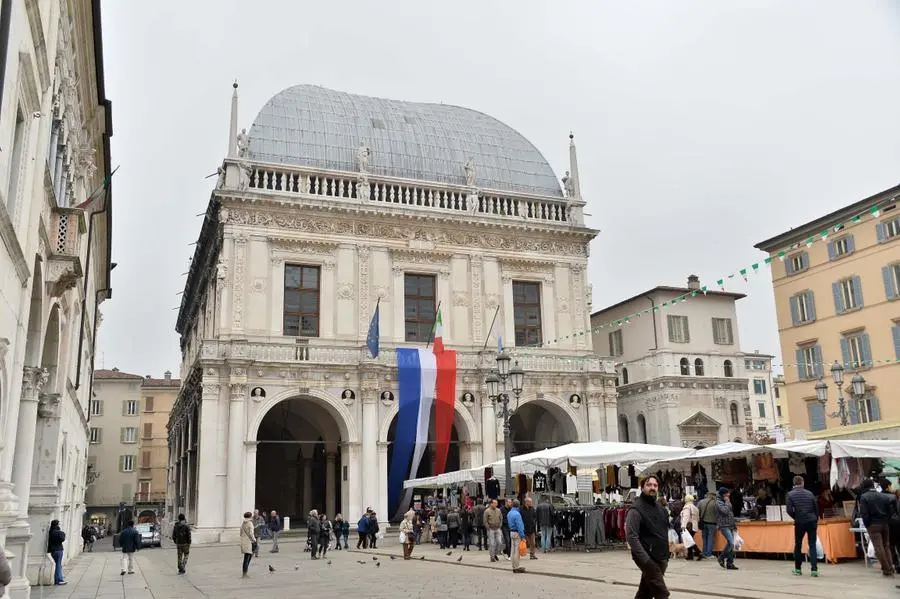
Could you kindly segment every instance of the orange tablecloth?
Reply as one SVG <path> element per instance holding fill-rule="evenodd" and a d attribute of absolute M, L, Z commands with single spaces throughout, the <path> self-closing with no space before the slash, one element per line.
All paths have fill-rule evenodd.
<path fill-rule="evenodd" d="M 794 543 L 794 527 L 792 522 L 747 521 L 738 523 L 737 529 L 744 542 L 741 552 L 764 553 L 793 553 Z M 837 563 L 838 559 L 856 558 L 856 549 L 854 536 L 850 529 L 850 522 L 846 519 L 819 520 L 817 531 L 817 536 L 821 541 L 827 560 L 832 563 Z M 714 550 L 724 550 L 725 542 L 724 537 L 717 533 Z M 697 532 L 695 536 L 697 544 L 702 548 L 701 534 Z M 808 552 L 808 544 L 804 537 L 803 551 Z"/>

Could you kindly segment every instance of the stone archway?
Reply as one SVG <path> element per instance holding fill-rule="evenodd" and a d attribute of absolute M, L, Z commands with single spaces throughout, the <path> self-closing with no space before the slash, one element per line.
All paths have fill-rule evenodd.
<path fill-rule="evenodd" d="M 44 388 L 47 392 L 54 393 L 59 391 L 58 378 L 58 370 L 60 350 L 60 307 L 58 303 L 52 306 L 48 318 L 43 341 L 40 366 L 47 371 L 48 379 Z"/>
<path fill-rule="evenodd" d="M 588 439 L 581 423 L 576 414 L 571 414 L 572 408 L 565 406 L 559 400 L 531 398 L 521 399 L 515 412 L 510 418 L 510 424 L 513 456 Z M 502 441 L 502 435 L 498 435 L 498 439 Z"/>
<path fill-rule="evenodd" d="M 341 447 L 355 432 L 352 421 L 343 419 L 340 409 L 326 399 L 309 395 L 293 395 L 286 398 L 272 400 L 260 409 L 249 431 L 256 444 L 254 494 L 254 506 L 267 511 L 275 510 L 297 522 L 304 522 L 310 509 L 316 509 L 332 518 L 346 500 L 340 474 L 345 466 L 353 467 L 342 462 Z"/>

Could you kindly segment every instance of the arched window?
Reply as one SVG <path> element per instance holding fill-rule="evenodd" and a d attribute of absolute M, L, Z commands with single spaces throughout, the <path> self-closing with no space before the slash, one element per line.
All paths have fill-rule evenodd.
<path fill-rule="evenodd" d="M 731 403 L 730 408 L 730 414 L 731 424 L 735 426 L 739 426 L 739 414 L 738 407 L 736 403 Z"/>
<path fill-rule="evenodd" d="M 627 368 L 623 367 L 622 372 L 622 381 L 624 385 L 630 384 L 629 383 L 629 379 L 628 372 Z"/>
<path fill-rule="evenodd" d="M 647 443 L 647 430 L 646 421 L 644 415 L 640 414 L 637 416 L 638 436 L 638 442 L 643 443 Z"/>
<path fill-rule="evenodd" d="M 629 430 L 628 421 L 626 416 L 623 415 L 619 417 L 619 440 L 622 442 L 629 442 Z"/>
<path fill-rule="evenodd" d="M 680 374 L 686 376 L 690 375 L 690 367 L 689 362 L 687 358 L 681 358 L 680 363 Z"/>
<path fill-rule="evenodd" d="M 694 370 L 696 376 L 704 376 L 704 364 L 702 359 L 696 358 L 694 364 Z"/>
<path fill-rule="evenodd" d="M 725 360 L 723 365 L 724 373 L 724 377 L 733 377 L 734 375 L 732 362 L 729 360 Z"/>

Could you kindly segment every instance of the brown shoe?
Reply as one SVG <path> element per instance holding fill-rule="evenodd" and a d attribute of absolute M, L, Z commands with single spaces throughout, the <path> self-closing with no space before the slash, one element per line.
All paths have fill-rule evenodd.
<path fill-rule="evenodd" d="M 513 569 L 513 573 L 523 573 L 526 571 L 524 567 L 521 567 Z"/>

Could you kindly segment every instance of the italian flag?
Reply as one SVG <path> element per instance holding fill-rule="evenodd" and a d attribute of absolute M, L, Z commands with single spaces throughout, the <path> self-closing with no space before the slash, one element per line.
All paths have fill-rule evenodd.
<path fill-rule="evenodd" d="M 456 387 L 457 356 L 455 350 L 445 350 L 443 343 L 443 321 L 442 314 L 439 307 L 435 321 L 433 351 L 435 355 L 437 371 L 435 401 L 435 475 L 444 473 L 446 466 L 453 424 Z"/>

